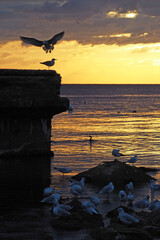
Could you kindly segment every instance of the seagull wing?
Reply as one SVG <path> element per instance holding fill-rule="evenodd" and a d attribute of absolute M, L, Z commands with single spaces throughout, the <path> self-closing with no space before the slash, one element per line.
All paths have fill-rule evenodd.
<path fill-rule="evenodd" d="M 32 45 L 41 47 L 43 45 L 43 41 L 38 40 L 34 38 L 25 37 L 21 36 L 20 38 L 24 43 L 28 44 L 32 44 Z"/>
<path fill-rule="evenodd" d="M 57 42 L 57 41 L 61 40 L 64 35 L 64 31 L 55 35 L 50 39 L 48 41 L 49 44 L 55 45 Z"/>
<path fill-rule="evenodd" d="M 130 222 L 139 222 L 139 220 L 131 215 L 126 213 L 124 213 L 123 217 L 125 221 Z"/>

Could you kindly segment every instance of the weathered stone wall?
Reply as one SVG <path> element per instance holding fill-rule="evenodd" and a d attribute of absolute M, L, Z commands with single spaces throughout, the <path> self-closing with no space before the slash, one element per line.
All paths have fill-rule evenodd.
<path fill-rule="evenodd" d="M 22 156 L 50 154 L 51 119 L 54 115 L 67 110 L 69 106 L 69 99 L 60 97 L 61 76 L 54 71 L 38 70 L 21 70 L 1 69 L 0 72 L 0 156 L 11 156 L 18 155 Z"/>

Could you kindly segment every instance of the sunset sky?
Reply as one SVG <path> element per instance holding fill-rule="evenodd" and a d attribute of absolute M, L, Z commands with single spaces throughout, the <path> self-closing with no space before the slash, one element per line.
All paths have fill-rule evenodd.
<path fill-rule="evenodd" d="M 58 59 L 52 69 L 57 71 L 62 77 L 62 83 L 76 83 L 133 84 L 160 84 L 160 0 L 60 0 L 0 0 L 0 68 L 33 69 L 49 69 L 39 63 L 54 58 Z M 41 47 L 37 47 L 30 45 L 25 45 L 21 43 L 19 36 L 33 37 L 40 40 L 48 40 L 54 35 L 65 30 L 64 37 L 56 44 L 52 53 L 45 53 Z"/>

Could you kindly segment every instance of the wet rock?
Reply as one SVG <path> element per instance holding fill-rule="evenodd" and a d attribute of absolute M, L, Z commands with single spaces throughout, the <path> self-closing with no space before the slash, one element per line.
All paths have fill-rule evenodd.
<path fill-rule="evenodd" d="M 140 169 L 134 166 L 129 165 L 124 162 L 121 162 L 117 160 L 106 162 L 100 164 L 98 166 L 78 174 L 77 175 L 72 177 L 74 179 L 79 180 L 83 177 L 85 177 L 87 183 L 88 183 L 99 186 L 103 186 L 109 183 L 109 182 L 113 182 L 115 189 L 118 190 L 124 188 L 127 183 L 131 181 L 133 182 L 134 186 L 136 186 L 148 182 L 153 178 Z"/>
<path fill-rule="evenodd" d="M 70 211 L 71 215 L 69 216 L 53 216 L 53 220 L 51 222 L 52 226 L 59 229 L 72 230 L 77 230 L 87 228 L 96 228 L 103 227 L 104 225 L 102 216 L 99 214 L 95 214 L 91 215 L 85 212 L 82 207 L 80 201 L 76 199 L 74 199 L 68 204 L 72 206 L 72 208 Z"/>

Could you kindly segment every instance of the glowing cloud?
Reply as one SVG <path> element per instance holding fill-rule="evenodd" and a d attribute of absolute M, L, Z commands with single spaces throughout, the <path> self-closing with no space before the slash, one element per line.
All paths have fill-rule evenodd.
<path fill-rule="evenodd" d="M 125 13 L 120 13 L 117 11 L 111 11 L 105 14 L 109 17 L 114 18 L 114 17 L 119 18 L 136 18 L 138 14 L 136 10 L 134 11 L 129 11 Z"/>

